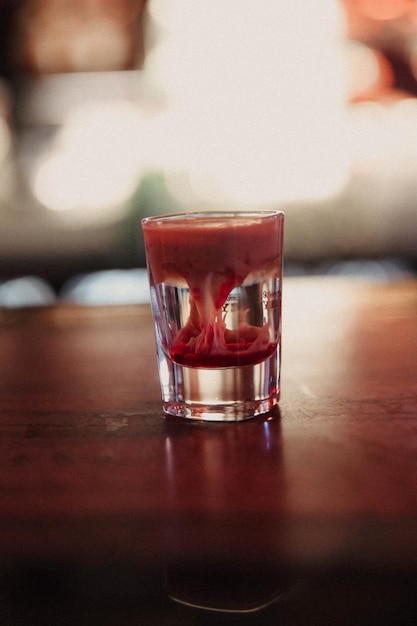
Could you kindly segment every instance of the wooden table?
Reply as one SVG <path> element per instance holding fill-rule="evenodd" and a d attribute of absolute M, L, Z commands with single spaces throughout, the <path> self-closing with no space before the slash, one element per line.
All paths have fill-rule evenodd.
<path fill-rule="evenodd" d="M 279 412 L 237 424 L 199 424 L 161 417 L 151 314 L 147 306 L 93 308 L 62 305 L 51 308 L 0 312 L 0 616 L 2 624 L 166 624 L 228 623 L 287 624 L 417 624 L 417 282 L 370 284 L 356 280 L 293 278 L 284 283 L 282 394 Z M 252 608 L 279 598 L 257 613 L 239 614 L 212 613 L 174 603 L 170 596 L 224 608 Z"/>

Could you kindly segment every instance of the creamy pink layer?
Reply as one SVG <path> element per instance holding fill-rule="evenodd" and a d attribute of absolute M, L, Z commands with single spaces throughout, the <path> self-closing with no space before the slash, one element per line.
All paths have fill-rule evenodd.
<path fill-rule="evenodd" d="M 144 220 L 143 227 L 147 256 L 156 284 L 183 278 L 191 286 L 201 283 L 202 278 L 210 274 L 233 277 L 233 284 L 241 284 L 249 273 L 273 266 L 280 266 L 282 252 L 280 244 L 283 225 L 283 213 L 267 213 L 259 214 L 253 213 L 233 215 L 220 213 L 215 216 L 202 214 L 168 218 Z"/>

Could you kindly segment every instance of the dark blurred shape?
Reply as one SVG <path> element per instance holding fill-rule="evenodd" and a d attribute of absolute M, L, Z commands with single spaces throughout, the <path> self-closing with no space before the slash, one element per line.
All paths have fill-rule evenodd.
<path fill-rule="evenodd" d="M 42 74 L 78 71 L 123 70 L 136 68 L 142 65 L 144 52 L 142 15 L 146 0 L 120 0 L 113 2 L 106 0 L 74 0 L 70 2 L 66 0 L 4 0 L 0 7 L 1 73 L 8 77 L 19 73 Z"/>
<path fill-rule="evenodd" d="M 23 3 L 22 0 L 2 0 L 0 3 L 0 75 L 8 79 L 12 78 L 17 69 L 16 66 L 13 52 L 17 44 L 16 40 L 15 17 L 20 8 Z"/>

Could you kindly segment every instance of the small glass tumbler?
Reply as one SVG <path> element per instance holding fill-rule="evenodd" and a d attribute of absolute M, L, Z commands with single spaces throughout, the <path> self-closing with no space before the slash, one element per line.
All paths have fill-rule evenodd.
<path fill-rule="evenodd" d="M 284 213 L 278 211 L 221 211 L 153 216 L 142 220 L 156 341 L 159 373 L 164 413 L 197 420 L 226 421 L 240 421 L 268 412 L 278 403 L 280 392 L 281 306 Z"/>

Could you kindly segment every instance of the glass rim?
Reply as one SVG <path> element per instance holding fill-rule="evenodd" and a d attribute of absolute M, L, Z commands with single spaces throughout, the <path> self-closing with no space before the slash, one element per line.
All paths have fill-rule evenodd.
<path fill-rule="evenodd" d="M 215 210 L 201 211 L 169 213 L 157 215 L 151 215 L 141 219 L 142 224 L 162 222 L 173 222 L 186 219 L 195 220 L 207 218 L 222 219 L 245 218 L 260 219 L 258 218 L 284 217 L 285 215 L 284 211 L 271 209 L 249 210 L 238 210 Z"/>

